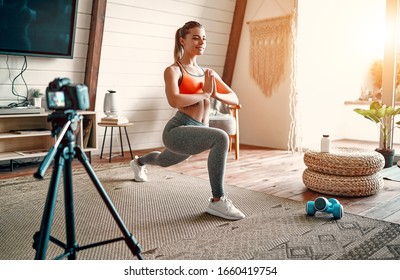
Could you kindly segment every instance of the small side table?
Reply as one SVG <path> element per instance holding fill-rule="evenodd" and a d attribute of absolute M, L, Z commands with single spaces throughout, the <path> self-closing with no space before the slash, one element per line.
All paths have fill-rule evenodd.
<path fill-rule="evenodd" d="M 121 153 L 123 157 L 124 155 L 121 128 L 124 128 L 125 133 L 129 148 L 132 160 L 133 156 L 131 147 L 127 131 L 127 127 L 133 125 L 133 123 L 116 124 L 112 124 L 99 122 L 98 125 L 102 127 L 105 127 L 105 131 L 104 133 L 101 151 L 100 159 L 102 159 L 104 146 L 106 136 L 108 127 L 111 127 L 110 149 L 109 156 L 109 161 L 111 164 L 112 151 L 113 131 L 114 127 L 118 128 L 119 129 L 119 133 L 121 146 Z"/>

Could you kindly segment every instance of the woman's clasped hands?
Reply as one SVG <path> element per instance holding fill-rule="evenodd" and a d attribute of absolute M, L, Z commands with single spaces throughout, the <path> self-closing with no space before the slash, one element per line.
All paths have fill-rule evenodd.
<path fill-rule="evenodd" d="M 216 93 L 217 93 L 216 84 L 216 80 L 212 70 L 210 69 L 206 69 L 205 72 L 205 76 L 203 88 L 203 93 L 207 95 L 207 98 L 214 97 L 215 97 Z"/>

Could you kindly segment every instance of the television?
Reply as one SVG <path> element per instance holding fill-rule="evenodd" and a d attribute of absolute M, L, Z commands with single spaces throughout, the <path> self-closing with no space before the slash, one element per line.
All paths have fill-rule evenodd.
<path fill-rule="evenodd" d="M 78 0 L 0 0 L 0 54 L 8 55 L 50 57 L 57 58 L 73 58 L 73 52 Z"/>

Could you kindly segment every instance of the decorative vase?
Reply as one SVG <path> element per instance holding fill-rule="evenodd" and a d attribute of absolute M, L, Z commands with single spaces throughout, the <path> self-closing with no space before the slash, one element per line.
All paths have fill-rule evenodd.
<path fill-rule="evenodd" d="M 376 149 L 376 151 L 382 154 L 385 160 L 385 164 L 384 168 L 388 168 L 393 166 L 394 158 L 395 154 L 395 150 L 393 149 L 388 150 Z"/>
<path fill-rule="evenodd" d="M 118 116 L 117 104 L 116 99 L 115 93 L 116 95 L 116 91 L 112 90 L 108 90 L 104 97 L 103 110 L 104 114 L 109 118 L 116 117 Z"/>
<path fill-rule="evenodd" d="M 34 97 L 34 107 L 41 108 L 41 98 L 39 97 Z"/>

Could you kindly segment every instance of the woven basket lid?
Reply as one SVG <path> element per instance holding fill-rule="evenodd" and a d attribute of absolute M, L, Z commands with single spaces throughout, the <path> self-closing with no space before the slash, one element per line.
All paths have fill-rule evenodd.
<path fill-rule="evenodd" d="M 304 164 L 311 170 L 327 174 L 346 176 L 361 176 L 374 174 L 383 169 L 385 162 L 384 157 L 379 153 L 375 151 L 357 148 L 338 147 L 330 149 L 332 150 L 328 153 L 323 153 L 313 150 L 307 151 L 304 155 Z"/>

